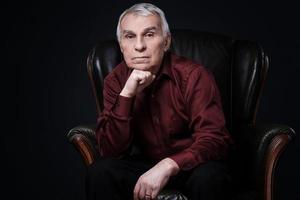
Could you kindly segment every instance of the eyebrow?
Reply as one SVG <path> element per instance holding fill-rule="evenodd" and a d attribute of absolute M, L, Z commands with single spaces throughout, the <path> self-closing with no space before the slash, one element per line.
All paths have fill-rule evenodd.
<path fill-rule="evenodd" d="M 147 32 L 153 30 L 157 30 L 157 28 L 158 27 L 152 26 L 147 28 L 142 32 Z"/>
<path fill-rule="evenodd" d="M 123 34 L 128 34 L 126 33 L 130 34 L 134 34 L 134 32 L 129 30 L 123 30 Z"/>
<path fill-rule="evenodd" d="M 154 31 L 157 30 L 157 27 L 153 26 L 146 28 L 143 30 L 143 34 L 144 33 L 154 30 Z M 135 34 L 133 31 L 129 30 L 123 30 L 123 34 Z"/>

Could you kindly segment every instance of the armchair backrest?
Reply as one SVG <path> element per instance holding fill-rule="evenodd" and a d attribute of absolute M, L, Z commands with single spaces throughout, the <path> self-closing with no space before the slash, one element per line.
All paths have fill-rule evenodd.
<path fill-rule="evenodd" d="M 171 51 L 181 56 L 184 56 L 202 64 L 213 72 L 221 94 L 223 107 L 227 123 L 227 127 L 234 137 L 240 137 L 236 133 L 240 125 L 254 125 L 261 91 L 268 69 L 268 57 L 264 52 L 261 46 L 255 42 L 243 40 L 235 40 L 227 36 L 211 33 L 192 30 L 172 30 L 172 36 Z M 98 43 L 88 56 L 88 71 L 95 95 L 98 115 L 103 108 L 102 96 L 103 82 L 104 78 L 117 64 L 121 62 L 122 57 L 117 40 L 111 40 Z"/>

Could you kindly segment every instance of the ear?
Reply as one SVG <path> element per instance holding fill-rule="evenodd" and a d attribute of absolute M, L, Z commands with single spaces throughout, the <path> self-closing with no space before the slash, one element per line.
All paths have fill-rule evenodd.
<path fill-rule="evenodd" d="M 165 45 L 164 50 L 165 52 L 169 50 L 171 42 L 171 37 L 170 33 L 168 33 L 165 39 Z"/>

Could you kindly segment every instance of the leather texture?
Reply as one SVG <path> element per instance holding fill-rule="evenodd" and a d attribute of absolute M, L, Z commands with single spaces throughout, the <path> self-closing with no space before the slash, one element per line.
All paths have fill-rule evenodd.
<path fill-rule="evenodd" d="M 95 150 L 98 149 L 98 146 L 95 135 L 95 125 L 81 125 L 76 127 L 75 127 L 69 131 L 69 132 L 67 136 L 68 137 L 70 142 L 73 140 L 76 135 L 81 135 L 87 138 L 87 142 L 88 141 L 91 148 Z M 95 153 L 96 155 L 96 150 Z"/>
<path fill-rule="evenodd" d="M 157 200 L 187 200 L 187 197 L 186 197 L 179 192 L 175 190 L 165 190 L 163 191 L 158 195 Z"/>
<path fill-rule="evenodd" d="M 261 46 L 256 42 L 244 40 L 235 40 L 227 36 L 211 33 L 193 30 L 172 30 L 172 41 L 170 51 L 182 56 L 188 57 L 196 62 L 202 63 L 206 67 L 213 72 L 221 94 L 223 107 L 227 123 L 227 127 L 235 140 L 235 144 L 230 155 L 230 163 L 232 171 L 234 175 L 235 191 L 233 195 L 233 199 L 257 199 L 272 200 L 272 195 L 273 170 L 275 170 L 276 162 L 267 162 L 270 156 L 274 156 L 274 160 L 276 161 L 284 150 L 288 143 L 295 138 L 295 132 L 290 127 L 283 125 L 256 125 L 255 120 L 261 93 L 268 70 L 269 65 L 269 61 L 268 57 Z M 103 108 L 102 93 L 104 77 L 123 59 L 117 41 L 112 40 L 99 42 L 88 56 L 87 67 L 96 101 L 98 115 Z M 70 142 L 74 144 L 84 158 L 97 158 L 97 147 L 94 135 L 94 128 L 86 126 L 78 126 L 70 131 L 68 135 Z M 163 191 L 161 195 L 161 199 L 188 199 L 176 191 L 165 193 Z M 78 149 L 78 141 L 73 140 L 75 136 L 80 134 L 90 142 L 84 141 L 85 148 L 90 150 L 82 150 Z M 271 145 L 275 138 L 283 144 L 280 147 Z M 275 150 L 276 154 L 272 155 L 267 153 Z M 269 173 L 272 173 L 272 178 L 266 178 Z"/>

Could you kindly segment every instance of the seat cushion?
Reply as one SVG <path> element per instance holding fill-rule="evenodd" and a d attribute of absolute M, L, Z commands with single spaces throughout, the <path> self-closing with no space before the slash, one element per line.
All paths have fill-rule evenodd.
<path fill-rule="evenodd" d="M 162 191 L 161 191 L 157 198 L 157 200 L 188 200 L 186 196 L 184 196 L 181 192 L 174 190 L 164 190 Z"/>

